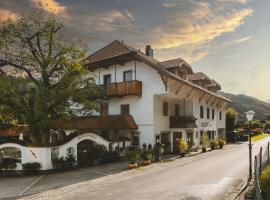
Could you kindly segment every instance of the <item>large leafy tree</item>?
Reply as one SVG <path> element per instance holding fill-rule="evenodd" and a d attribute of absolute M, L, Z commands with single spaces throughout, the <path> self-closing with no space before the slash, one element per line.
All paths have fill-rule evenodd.
<path fill-rule="evenodd" d="M 233 131 L 234 131 L 237 120 L 237 118 L 238 114 L 236 110 L 232 108 L 228 108 L 226 111 L 226 130 L 230 132 Z"/>
<path fill-rule="evenodd" d="M 49 133 L 51 125 L 55 120 L 64 119 L 68 119 L 73 116 L 75 112 L 93 110 L 97 109 L 98 105 L 91 97 L 98 93 L 98 88 L 95 84 L 94 78 L 84 69 L 82 61 L 84 57 L 84 52 L 67 37 L 62 24 L 58 23 L 53 17 L 45 18 L 39 15 L 35 15 L 32 17 L 26 18 L 22 18 L 16 21 L 6 21 L 0 28 L 0 113 L 0 119 L 6 120 L 23 122 L 28 125 L 29 134 L 34 142 L 41 145 L 47 145 L 49 141 Z M 8 70 L 4 69 L 8 66 Z"/>

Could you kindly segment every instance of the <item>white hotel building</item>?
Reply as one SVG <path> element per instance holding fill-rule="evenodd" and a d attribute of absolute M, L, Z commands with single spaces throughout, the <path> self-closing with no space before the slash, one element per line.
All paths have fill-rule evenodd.
<path fill-rule="evenodd" d="M 210 139 L 221 137 L 225 138 L 225 104 L 231 101 L 218 93 L 221 88 L 218 83 L 201 72 L 193 72 L 191 66 L 182 59 L 177 59 L 160 62 L 153 58 L 153 51 L 150 46 L 146 47 L 145 53 L 141 52 L 120 41 L 116 40 L 91 55 L 86 59 L 87 63 L 85 66 L 94 73 L 97 84 L 103 88 L 100 116 L 94 117 L 91 122 L 86 119 L 84 123 L 86 131 L 90 130 L 95 133 L 110 141 L 118 141 L 122 147 L 131 143 L 135 145 L 150 144 L 154 145 L 157 141 L 167 145 L 170 151 L 177 151 L 177 139 L 182 138 L 191 143 L 195 147 L 199 145 L 201 133 L 206 131 Z"/>

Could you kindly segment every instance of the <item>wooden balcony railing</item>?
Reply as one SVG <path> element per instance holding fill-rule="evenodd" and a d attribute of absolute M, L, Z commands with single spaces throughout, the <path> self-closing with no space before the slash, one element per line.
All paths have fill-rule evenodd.
<path fill-rule="evenodd" d="M 134 80 L 130 81 L 116 83 L 112 83 L 104 85 L 103 86 L 103 96 L 108 97 L 120 97 L 130 95 L 141 96 L 142 94 L 142 82 L 137 80 Z"/>
<path fill-rule="evenodd" d="M 196 118 L 192 116 L 171 116 L 170 119 L 170 128 L 194 128 L 198 127 L 196 125 Z"/>

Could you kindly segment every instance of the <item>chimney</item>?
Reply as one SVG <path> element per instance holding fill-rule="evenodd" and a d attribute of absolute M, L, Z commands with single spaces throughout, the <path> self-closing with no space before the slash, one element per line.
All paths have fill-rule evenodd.
<path fill-rule="evenodd" d="M 153 56 L 154 53 L 153 48 L 152 50 L 151 45 L 147 45 L 145 49 L 145 54 L 148 56 L 153 58 L 154 54 Z"/>

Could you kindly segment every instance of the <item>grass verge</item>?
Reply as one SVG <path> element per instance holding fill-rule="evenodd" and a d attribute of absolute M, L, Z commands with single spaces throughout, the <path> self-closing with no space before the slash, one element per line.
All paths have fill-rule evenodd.
<path fill-rule="evenodd" d="M 270 164 L 268 164 L 264 170 L 263 169 L 262 174 L 260 178 L 261 188 L 263 192 L 264 199 L 270 199 L 270 186 L 269 188 L 270 184 Z"/>
<path fill-rule="evenodd" d="M 264 138 L 269 136 L 269 134 L 258 134 L 260 135 L 256 135 L 251 137 L 251 141 L 255 141 L 260 140 Z"/>

